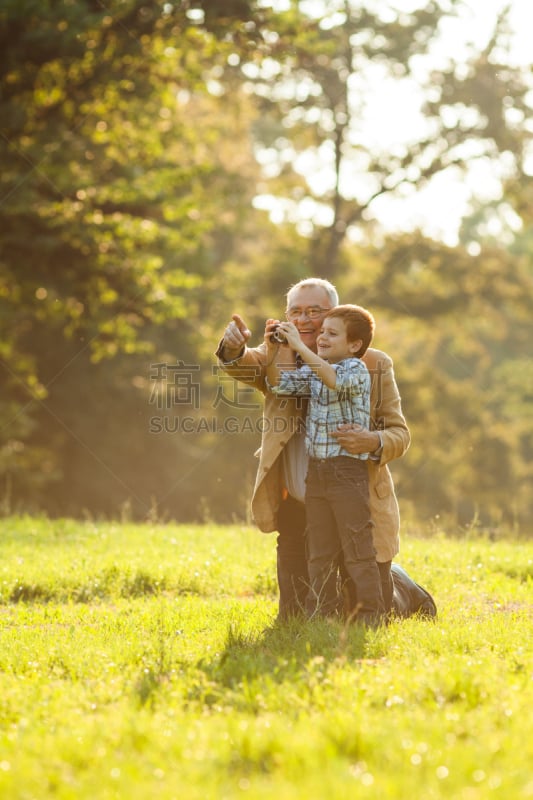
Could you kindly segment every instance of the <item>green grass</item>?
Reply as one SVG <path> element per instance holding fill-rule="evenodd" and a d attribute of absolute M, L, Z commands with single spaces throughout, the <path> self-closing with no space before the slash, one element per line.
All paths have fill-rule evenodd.
<path fill-rule="evenodd" d="M 0 797 L 12 800 L 51 798 L 83 800 L 197 800 L 250 797 L 284 799 L 376 798 L 488 800 L 533 798 L 532 627 L 533 541 L 490 541 L 481 537 L 450 539 L 441 533 L 427 539 L 405 534 L 399 563 L 434 594 L 440 611 L 437 622 L 409 618 L 373 632 L 322 621 L 276 626 L 275 538 L 245 527 L 99 524 L 12 517 L 0 523 Z"/>

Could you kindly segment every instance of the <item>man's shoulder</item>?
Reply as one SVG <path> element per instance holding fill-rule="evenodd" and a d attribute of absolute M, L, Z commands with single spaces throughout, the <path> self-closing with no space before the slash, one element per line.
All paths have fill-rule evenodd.
<path fill-rule="evenodd" d="M 373 348 L 368 348 L 362 358 L 362 360 L 365 364 L 370 372 L 386 370 L 392 368 L 393 364 L 392 358 L 383 351 Z"/>

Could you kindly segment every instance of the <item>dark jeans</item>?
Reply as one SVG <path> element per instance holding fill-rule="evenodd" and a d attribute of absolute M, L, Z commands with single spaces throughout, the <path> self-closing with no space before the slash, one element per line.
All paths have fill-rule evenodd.
<path fill-rule="evenodd" d="M 289 495 L 281 501 L 278 515 L 277 568 L 279 591 L 279 607 L 278 620 L 285 620 L 305 612 L 305 603 L 309 582 L 305 544 L 305 510 L 304 505 Z M 413 581 L 407 573 L 397 564 L 389 562 L 378 562 L 386 611 L 392 611 L 396 616 L 409 617 L 416 614 L 432 617 L 436 616 L 437 610 L 433 599 L 425 589 Z M 347 615 L 357 606 L 357 595 L 355 586 L 345 572 L 341 558 L 340 567 L 342 585 L 346 595 L 344 604 Z M 344 605 L 339 599 L 339 610 Z"/>
<path fill-rule="evenodd" d="M 305 538 L 306 517 L 304 504 L 296 500 L 289 495 L 281 501 L 278 513 L 277 562 L 277 573 L 279 589 L 279 619 L 285 619 L 304 613 L 309 582 Z"/>
<path fill-rule="evenodd" d="M 340 590 L 342 593 L 342 611 L 348 617 L 358 605 L 357 592 L 356 587 L 346 571 L 342 558 L 339 565 Z M 392 564 L 391 560 L 386 562 L 377 562 L 380 575 L 382 593 L 385 610 L 387 614 L 392 610 L 394 602 L 394 592 L 395 586 L 391 568 Z"/>
<path fill-rule="evenodd" d="M 309 591 L 306 603 L 307 616 L 327 616 L 336 614 L 338 610 L 337 578 L 339 561 L 342 555 L 345 570 L 355 585 L 357 593 L 357 608 L 353 611 L 359 621 L 377 621 L 385 610 L 381 586 L 381 579 L 375 556 L 370 513 L 367 464 L 363 460 L 343 455 L 326 459 L 310 459 L 306 485 L 306 507 L 307 527 L 306 532 L 309 578 Z"/>

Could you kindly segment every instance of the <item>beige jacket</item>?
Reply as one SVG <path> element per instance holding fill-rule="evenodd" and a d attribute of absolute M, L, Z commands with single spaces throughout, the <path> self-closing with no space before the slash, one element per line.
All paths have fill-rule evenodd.
<path fill-rule="evenodd" d="M 370 506 L 374 525 L 373 536 L 379 562 L 392 560 L 399 551 L 399 510 L 388 462 L 403 455 L 410 445 L 410 434 L 401 409 L 401 401 L 394 375 L 392 359 L 383 352 L 370 348 L 363 358 L 372 377 L 371 398 L 371 427 L 381 432 L 383 447 L 379 462 L 369 460 Z M 277 515 L 282 495 L 281 464 L 280 454 L 290 438 L 299 428 L 305 416 L 305 405 L 300 398 L 277 397 L 266 387 L 266 354 L 264 345 L 254 348 L 245 348 L 241 357 L 230 363 L 223 362 L 220 357 L 222 342 L 217 351 L 220 367 L 229 375 L 260 390 L 265 398 L 259 463 L 251 505 L 253 519 L 262 532 L 277 531 Z"/>

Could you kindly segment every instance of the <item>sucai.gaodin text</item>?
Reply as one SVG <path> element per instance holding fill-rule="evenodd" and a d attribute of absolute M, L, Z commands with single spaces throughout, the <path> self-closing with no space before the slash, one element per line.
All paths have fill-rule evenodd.
<path fill-rule="evenodd" d="M 291 418 L 276 417 L 269 419 L 262 417 L 242 416 L 244 417 L 230 416 L 223 418 L 213 416 L 189 416 L 165 415 L 163 416 L 152 416 L 149 421 L 149 432 L 156 435 L 167 434 L 199 434 L 203 433 L 216 434 L 236 434 L 251 433 L 262 434 L 267 432 L 284 433 L 292 434 L 303 429 L 303 420 Z"/>

